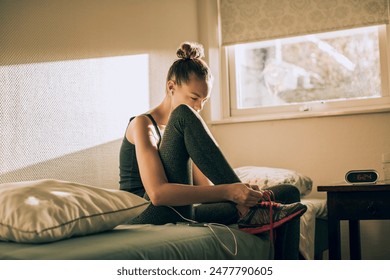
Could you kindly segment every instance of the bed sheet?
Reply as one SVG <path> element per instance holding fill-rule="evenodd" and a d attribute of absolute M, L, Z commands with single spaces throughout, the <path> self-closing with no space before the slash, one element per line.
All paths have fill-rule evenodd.
<path fill-rule="evenodd" d="M 315 226 L 317 218 L 326 218 L 327 214 L 326 199 L 304 198 L 300 201 L 307 206 L 307 210 L 304 215 L 301 216 L 300 221 L 300 240 L 299 249 L 302 256 L 307 260 L 313 260 L 315 251 Z"/>
<path fill-rule="evenodd" d="M 183 225 L 166 224 L 161 226 L 151 225 L 121 225 L 110 231 L 81 237 L 76 237 L 51 243 L 35 244 L 29 244 L 0 241 L 0 259 L 48 260 L 55 259 L 64 260 L 68 259 L 75 260 L 87 259 L 92 260 L 132 259 L 145 260 L 149 259 L 158 260 L 193 260 L 198 259 L 202 260 L 209 259 L 271 259 L 272 255 L 268 235 L 261 237 L 248 234 L 231 227 L 231 232 L 224 227 L 214 226 L 213 231 L 205 227 L 198 227 Z M 235 248 L 234 238 L 237 240 L 237 254 L 233 255 Z M 214 230 L 221 242 L 213 235 Z"/>

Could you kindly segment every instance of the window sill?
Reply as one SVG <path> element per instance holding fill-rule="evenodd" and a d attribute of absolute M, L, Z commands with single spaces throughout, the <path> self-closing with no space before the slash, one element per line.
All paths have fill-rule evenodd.
<path fill-rule="evenodd" d="M 286 120 L 296 119 L 325 117 L 344 116 L 365 114 L 384 113 L 390 113 L 390 103 L 385 105 L 375 106 L 368 106 L 364 108 L 359 107 L 346 109 L 347 108 L 338 108 L 333 110 L 321 111 L 314 111 L 292 112 L 257 115 L 249 115 L 226 117 L 222 118 L 218 120 L 212 120 L 207 123 L 210 125 L 219 125 L 236 123 L 255 122 Z"/>

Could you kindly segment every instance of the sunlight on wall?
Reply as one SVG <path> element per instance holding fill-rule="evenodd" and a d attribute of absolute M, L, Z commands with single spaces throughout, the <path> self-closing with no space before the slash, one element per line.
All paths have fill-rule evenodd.
<path fill-rule="evenodd" d="M 106 143 L 123 137 L 129 117 L 143 112 L 149 109 L 149 82 L 148 55 L 138 55 L 41 63 L 0 66 L 0 174 L 4 173 Z"/>

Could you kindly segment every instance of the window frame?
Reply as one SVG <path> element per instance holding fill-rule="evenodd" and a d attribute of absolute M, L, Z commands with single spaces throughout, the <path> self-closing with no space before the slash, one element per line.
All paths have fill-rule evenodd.
<path fill-rule="evenodd" d="M 284 119 L 314 117 L 344 115 L 385 112 L 390 112 L 389 71 L 389 57 L 390 51 L 388 41 L 390 37 L 390 30 L 389 25 L 379 26 L 379 43 L 382 96 L 376 98 L 343 100 L 333 100 L 275 106 L 269 107 L 247 108 L 241 109 L 237 108 L 237 96 L 236 87 L 237 75 L 235 71 L 235 65 L 234 46 L 221 46 L 221 60 L 222 74 L 221 78 L 222 96 L 222 102 L 223 108 L 222 113 L 224 121 L 255 121 Z"/>

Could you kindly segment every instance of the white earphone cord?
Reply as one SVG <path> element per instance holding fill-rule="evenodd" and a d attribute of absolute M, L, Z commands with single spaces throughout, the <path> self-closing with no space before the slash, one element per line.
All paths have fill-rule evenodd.
<path fill-rule="evenodd" d="M 238 252 L 238 246 L 236 237 L 233 231 L 227 226 L 223 224 L 215 223 L 204 223 L 203 225 L 208 227 L 215 237 L 220 244 L 225 250 L 231 254 L 231 255 L 236 256 Z M 224 242 L 219 238 L 212 226 L 217 226 L 225 228 L 229 231 L 233 238 L 234 242 L 234 252 L 228 248 Z M 184 220 L 192 224 L 194 224 L 198 223 L 197 221 L 190 219 L 187 218 L 183 216 L 174 208 L 170 206 L 166 206 L 168 207 L 174 211 L 177 214 Z"/>

